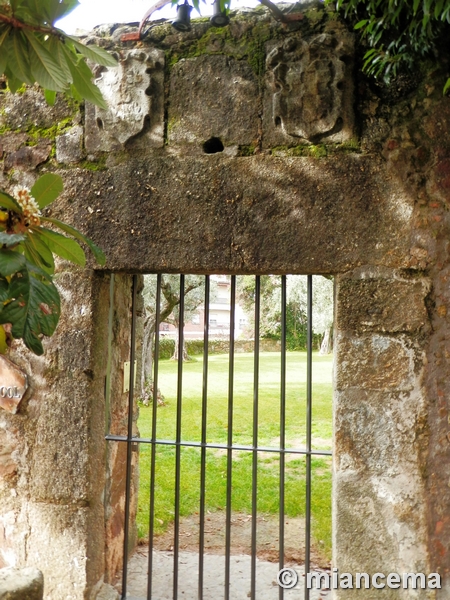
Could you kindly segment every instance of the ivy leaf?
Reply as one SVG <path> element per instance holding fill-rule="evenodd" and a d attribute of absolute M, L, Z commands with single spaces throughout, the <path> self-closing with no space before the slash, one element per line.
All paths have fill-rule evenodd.
<path fill-rule="evenodd" d="M 75 38 L 71 36 L 66 36 L 66 39 L 70 40 L 76 50 L 81 54 L 92 61 L 103 66 L 109 67 L 113 67 L 117 66 L 117 60 L 110 54 L 102 48 L 95 46 L 91 46 L 85 45 L 81 43 Z"/>
<path fill-rule="evenodd" d="M 27 347 L 38 355 L 43 354 L 43 347 L 40 339 L 41 335 L 51 336 L 55 331 L 60 315 L 60 296 L 50 277 L 29 262 L 25 261 L 21 270 L 13 275 L 6 290 L 5 288 L 6 280 L 0 280 L 0 288 L 2 304 L 0 308 L 0 324 L 11 323 L 13 337 L 22 338 Z"/>
<path fill-rule="evenodd" d="M 55 200 L 63 190 L 63 181 L 60 176 L 52 173 L 47 173 L 40 177 L 35 183 L 31 189 L 31 194 L 35 199 L 40 209 L 44 208 Z"/>
<path fill-rule="evenodd" d="M 39 335 L 52 336 L 58 323 L 60 315 L 60 299 L 59 294 L 51 279 L 41 276 L 30 267 L 32 275 L 29 279 L 30 285 L 29 305 L 23 335 L 23 341 L 28 348 L 38 355 L 42 355 L 44 351 Z"/>
<path fill-rule="evenodd" d="M 7 277 L 12 275 L 23 269 L 25 265 L 25 257 L 21 254 L 15 251 L 0 249 L 0 275 L 3 277 Z"/>
<path fill-rule="evenodd" d="M 11 234 L 4 232 L 0 232 L 0 245 L 4 245 L 8 247 L 16 245 L 25 240 L 26 240 L 26 236 L 22 234 Z"/>
<path fill-rule="evenodd" d="M 72 11 L 80 4 L 78 0 L 47 0 L 47 7 L 48 5 L 47 13 L 50 23 L 53 25 L 54 22 L 62 18 L 68 14 Z"/>
<path fill-rule="evenodd" d="M 7 210 L 11 210 L 18 213 L 22 214 L 22 209 L 15 199 L 10 195 L 5 192 L 0 191 L 0 206 Z"/>
<path fill-rule="evenodd" d="M 72 83 L 73 79 L 68 65 L 67 63 L 67 59 L 63 51 L 63 47 L 64 43 L 60 39 L 55 37 L 50 37 L 47 41 L 49 51 L 58 63 L 65 77 L 68 82 Z"/>
<path fill-rule="evenodd" d="M 56 254 L 62 258 L 85 267 L 86 259 L 85 254 L 83 250 L 77 242 L 60 234 L 43 227 L 38 227 L 34 229 L 34 234 L 38 233 L 44 242 L 53 253 Z"/>
<path fill-rule="evenodd" d="M 30 31 L 26 30 L 24 31 L 29 43 L 29 48 L 31 71 L 37 82 L 46 89 L 53 91 L 63 91 L 69 83 L 59 65 L 47 49 L 40 39 L 38 35 Z"/>
<path fill-rule="evenodd" d="M 107 105 L 99 89 L 92 82 L 93 75 L 83 58 L 78 59 L 70 50 L 63 46 L 64 51 L 68 60 L 67 61 L 73 80 L 73 85 L 81 96 L 85 99 L 103 109 L 107 109 Z"/>
<path fill-rule="evenodd" d="M 55 266 L 52 252 L 44 241 L 34 232 L 28 236 L 24 244 L 25 251 L 25 255 L 28 261 L 36 265 L 41 268 L 50 275 L 54 273 Z"/>
<path fill-rule="evenodd" d="M 6 27 L 5 29 L 0 29 L 0 75 L 4 73 L 7 63 L 7 53 L 4 47 L 2 51 L 2 45 L 4 44 L 5 40 L 9 34 L 10 30 L 10 27 Z"/>
<path fill-rule="evenodd" d="M 15 79 L 19 79 L 21 83 L 33 84 L 35 80 L 30 70 L 29 59 L 26 41 L 22 33 L 22 32 L 13 29 L 5 41 L 5 44 L 8 57 L 8 65 Z"/>
<path fill-rule="evenodd" d="M 6 66 L 4 73 L 5 73 L 7 77 L 9 90 L 14 94 L 22 85 L 22 81 L 13 75 L 9 67 L 9 65 Z"/>
<path fill-rule="evenodd" d="M 105 255 L 101 249 L 91 240 L 75 228 L 54 218 L 42 218 L 42 220 L 51 223 L 66 233 L 85 243 L 89 247 L 93 254 L 98 264 L 102 266 L 106 263 L 106 259 Z"/>
<path fill-rule="evenodd" d="M 7 298 L 0 311 L 0 324 L 8 323 L 12 323 L 12 335 L 16 338 L 22 338 L 26 321 L 29 302 L 30 288 L 29 275 L 25 259 L 22 255 L 24 260 L 21 270 L 16 271 L 12 276 L 7 291 Z"/>
<path fill-rule="evenodd" d="M 444 87 L 443 93 L 445 96 L 450 89 L 450 78 L 448 78 Z"/>
<path fill-rule="evenodd" d="M 54 106 L 56 99 L 56 92 L 51 90 L 44 89 L 44 94 L 46 101 L 49 106 Z"/>

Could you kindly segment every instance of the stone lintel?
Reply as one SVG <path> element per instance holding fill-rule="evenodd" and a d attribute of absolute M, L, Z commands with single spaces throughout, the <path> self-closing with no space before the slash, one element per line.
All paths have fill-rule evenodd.
<path fill-rule="evenodd" d="M 73 223 L 94 239 L 106 252 L 108 270 L 145 272 L 228 273 L 331 273 L 347 271 L 367 262 L 370 255 L 372 264 L 384 264 L 394 268 L 409 267 L 409 241 L 413 200 L 402 195 L 384 175 L 376 157 L 347 154 L 329 159 L 295 158 L 278 158 L 265 155 L 237 158 L 227 158 L 215 155 L 198 158 L 151 157 L 146 160 L 132 159 L 104 171 L 92 172 L 73 170 L 65 172 L 65 197 L 72 202 L 60 204 L 61 216 L 72 214 Z"/>

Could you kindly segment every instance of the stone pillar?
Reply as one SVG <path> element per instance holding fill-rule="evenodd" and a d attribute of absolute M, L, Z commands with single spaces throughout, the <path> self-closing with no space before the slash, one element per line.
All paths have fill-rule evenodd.
<path fill-rule="evenodd" d="M 427 548 L 426 495 L 422 453 L 426 445 L 426 401 L 422 383 L 424 364 L 423 334 L 430 330 L 425 300 L 429 290 L 429 282 L 426 278 L 379 267 L 364 267 L 337 277 L 337 295 L 334 429 L 335 436 L 333 512 L 334 520 L 333 545 L 333 566 L 338 568 L 340 573 L 381 573 L 430 572 Z M 367 590 L 347 589 L 335 591 L 336 600 L 355 598 L 430 598 L 428 590 L 378 589 Z"/>
<path fill-rule="evenodd" d="M 0 472 L 0 501 L 3 507 L 0 517 L 0 567 L 37 567 L 44 575 L 46 600 L 85 600 L 87 590 L 102 590 L 105 565 L 104 498 L 105 480 L 105 386 L 108 334 L 109 275 L 74 269 L 58 273 L 56 280 L 62 299 L 63 316 L 54 338 L 46 341 L 46 354 L 39 358 L 24 350 L 17 349 L 11 357 L 29 376 L 30 387 L 16 415 L 2 411 L 0 415 L 0 430 L 8 434 L 7 456 L 1 458 L 6 466 Z"/>

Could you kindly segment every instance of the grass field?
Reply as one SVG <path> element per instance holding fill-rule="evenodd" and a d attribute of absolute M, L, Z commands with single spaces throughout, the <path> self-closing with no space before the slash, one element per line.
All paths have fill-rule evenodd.
<path fill-rule="evenodd" d="M 261 353 L 260 358 L 258 433 L 259 446 L 279 447 L 280 425 L 280 353 Z M 286 395 L 286 447 L 303 448 L 306 438 L 306 352 L 290 352 L 287 356 Z M 207 441 L 213 443 L 226 443 L 228 433 L 228 355 L 211 355 L 209 361 L 207 427 Z M 322 357 L 314 353 L 313 362 L 313 449 L 330 449 L 332 438 L 332 411 L 331 356 Z M 251 445 L 253 422 L 253 354 L 235 354 L 233 429 L 233 444 Z M 312 457 L 313 472 L 312 497 L 313 538 L 320 543 L 325 554 L 329 555 L 331 548 L 331 458 Z M 195 361 L 184 363 L 183 368 L 183 412 L 181 428 L 183 441 L 201 441 L 201 407 L 203 362 L 200 356 Z M 163 532 L 174 517 L 175 447 L 158 445 L 156 456 L 156 497 L 155 520 L 156 532 Z M 160 363 L 159 386 L 167 404 L 157 408 L 157 439 L 174 440 L 176 429 L 177 362 L 163 359 Z M 266 452 L 259 455 L 258 470 L 258 512 L 265 514 L 277 514 L 279 509 L 279 455 Z M 181 515 L 186 516 L 198 512 L 200 481 L 200 450 L 196 448 L 181 448 Z M 303 515 L 305 510 L 305 458 L 300 455 L 288 455 L 286 460 L 285 513 L 291 517 Z M 208 510 L 220 510 L 226 507 L 226 457 L 223 450 L 207 449 L 206 502 Z M 252 452 L 233 451 L 233 482 L 232 509 L 244 513 L 251 513 L 252 465 Z M 151 446 L 140 444 L 140 475 L 138 529 L 140 537 L 148 536 L 149 477 Z M 152 417 L 152 406 L 140 408 L 139 427 L 141 437 L 151 437 Z"/>

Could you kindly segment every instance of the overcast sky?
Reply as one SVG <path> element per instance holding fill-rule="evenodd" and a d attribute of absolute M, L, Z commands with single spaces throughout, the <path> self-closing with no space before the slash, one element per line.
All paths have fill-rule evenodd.
<path fill-rule="evenodd" d="M 120 23 L 139 22 L 148 9 L 157 2 L 155 0 L 80 0 L 80 5 L 67 17 L 59 22 L 58 26 L 69 34 L 75 33 L 77 29 L 86 30 L 90 30 L 96 25 L 106 23 Z M 152 19 L 169 18 L 174 18 L 177 10 L 169 4 L 169 5 L 154 13 Z M 260 3 L 256 0 L 235 0 L 232 4 L 233 8 L 248 6 L 255 6 Z M 208 0 L 207 4 L 201 3 L 201 9 L 202 15 L 209 15 L 208 7 L 212 4 L 212 0 Z M 199 15 L 194 10 L 191 17 L 194 18 Z"/>

